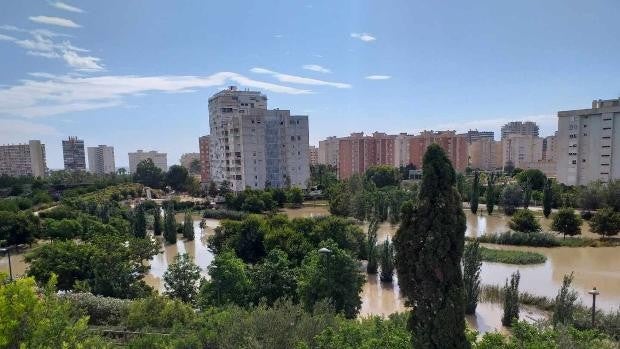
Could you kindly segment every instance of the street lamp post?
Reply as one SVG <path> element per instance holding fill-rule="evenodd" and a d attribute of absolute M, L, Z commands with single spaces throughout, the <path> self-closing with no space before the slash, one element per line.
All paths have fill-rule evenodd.
<path fill-rule="evenodd" d="M 596 301 L 596 297 L 601 293 L 595 288 L 597 287 L 593 287 L 593 289 L 587 292 L 592 295 L 593 299 L 592 306 L 592 319 L 591 319 L 593 329 L 595 326 L 595 321 Z"/>
<path fill-rule="evenodd" d="M 327 263 L 327 283 L 329 290 L 327 291 L 331 293 L 332 284 L 331 286 L 331 283 L 330 262 L 328 258 Z M 330 249 L 323 247 L 318 250 L 319 253 L 327 258 L 333 253 Z"/>
<path fill-rule="evenodd" d="M 13 281 L 12 271 L 11 258 L 10 252 L 11 248 L 12 247 L 7 247 L 5 248 L 0 248 L 0 252 L 5 253 L 6 253 L 8 257 L 9 271 L 9 280 L 12 281 Z"/>

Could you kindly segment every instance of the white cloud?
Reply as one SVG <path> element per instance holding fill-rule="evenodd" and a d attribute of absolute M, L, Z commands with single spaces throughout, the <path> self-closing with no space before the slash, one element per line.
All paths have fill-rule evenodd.
<path fill-rule="evenodd" d="M 25 140 L 39 138 L 40 136 L 59 135 L 61 134 L 54 128 L 46 125 L 18 119 L 0 119 L 0 139 L 2 139 L 2 143 L 11 143 L 24 142 Z"/>
<path fill-rule="evenodd" d="M 275 38 L 279 38 L 277 39 L 282 38 L 285 36 L 282 34 L 276 34 L 272 36 Z"/>
<path fill-rule="evenodd" d="M 370 34 L 368 33 L 352 33 L 349 35 L 353 38 L 355 38 L 365 42 L 371 42 L 376 40 L 376 38 Z"/>
<path fill-rule="evenodd" d="M 77 13 L 81 13 L 85 12 L 81 9 L 77 7 L 58 1 L 54 2 L 51 2 L 50 5 L 59 9 Z"/>
<path fill-rule="evenodd" d="M 0 90 L 0 115 L 23 117 L 29 118 L 111 107 L 122 105 L 125 97 L 156 92 L 185 92 L 192 90 L 237 84 L 245 87 L 258 89 L 276 93 L 293 94 L 308 94 L 312 91 L 250 79 L 242 75 L 231 72 L 220 72 L 207 76 L 101 76 L 93 77 L 71 76 L 55 76 L 44 73 L 34 73 L 29 75 L 43 79 L 41 80 L 22 80 L 20 84 Z"/>
<path fill-rule="evenodd" d="M 7 41 L 13 41 L 17 40 L 17 39 L 11 36 L 0 34 L 0 40 Z"/>
<path fill-rule="evenodd" d="M 70 28 L 77 28 L 81 27 L 80 25 L 72 21 L 72 20 L 59 17 L 43 16 L 32 16 L 28 18 L 34 22 L 44 24 L 60 26 Z"/>
<path fill-rule="evenodd" d="M 102 66 L 98 64 L 99 58 L 94 57 L 90 56 L 81 56 L 74 51 L 66 50 L 63 54 L 63 58 L 67 64 L 77 70 L 82 71 L 96 71 L 103 70 Z"/>
<path fill-rule="evenodd" d="M 306 64 L 308 65 L 303 65 L 302 68 L 306 70 L 309 70 L 317 72 L 326 73 L 331 73 L 331 70 L 323 67 L 319 65 L 313 64 Z"/>
<path fill-rule="evenodd" d="M 257 67 L 250 69 L 251 72 L 261 74 L 268 74 L 274 77 L 281 82 L 306 85 L 329 86 L 339 88 L 351 88 L 352 86 L 346 83 L 332 82 L 309 78 L 291 75 L 285 74 L 280 73 L 263 68 Z"/>
<path fill-rule="evenodd" d="M 387 75 L 368 75 L 370 76 L 366 76 L 365 79 L 372 80 L 386 80 L 391 78 L 391 76 Z"/>

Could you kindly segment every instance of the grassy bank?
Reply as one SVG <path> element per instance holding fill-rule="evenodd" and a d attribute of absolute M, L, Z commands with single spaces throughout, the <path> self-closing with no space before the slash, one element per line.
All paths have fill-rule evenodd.
<path fill-rule="evenodd" d="M 482 257 L 483 261 L 500 263 L 524 265 L 535 264 L 540 264 L 546 262 L 546 257 L 542 254 L 535 252 L 524 251 L 508 250 L 500 250 L 492 249 L 481 247 Z"/>
<path fill-rule="evenodd" d="M 599 239 L 572 237 L 561 238 L 551 233 L 545 232 L 538 232 L 526 233 L 514 231 L 508 231 L 503 233 L 485 234 L 475 239 L 482 243 L 521 246 L 544 247 L 611 247 L 620 246 L 620 238 L 605 238 Z"/>

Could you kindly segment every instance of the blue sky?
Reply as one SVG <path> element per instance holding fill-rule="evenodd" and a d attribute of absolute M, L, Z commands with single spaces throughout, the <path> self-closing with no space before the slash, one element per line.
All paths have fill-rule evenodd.
<path fill-rule="evenodd" d="M 343 136 L 355 131 L 416 132 L 425 129 L 455 129 L 461 132 L 471 128 L 497 130 L 509 120 L 532 120 L 539 123 L 544 136 L 556 129 L 556 111 L 588 107 L 592 99 L 620 97 L 620 33 L 618 0 L 420 1 L 162 1 L 150 0 L 62 1 L 6 0 L 0 12 L 0 144 L 39 139 L 46 143 L 49 168 L 62 168 L 61 140 L 72 134 L 84 139 L 87 145 L 107 144 L 115 147 L 117 166 L 128 165 L 127 152 L 141 149 L 168 152 L 169 165 L 177 162 L 181 153 L 198 151 L 198 136 L 208 133 L 208 97 L 228 84 L 263 91 L 269 97 L 269 106 L 309 115 L 311 145 L 330 135 Z"/>

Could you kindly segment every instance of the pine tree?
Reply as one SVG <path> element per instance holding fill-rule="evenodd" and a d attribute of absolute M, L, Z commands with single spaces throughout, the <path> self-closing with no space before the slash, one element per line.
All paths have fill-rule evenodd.
<path fill-rule="evenodd" d="M 387 238 L 381 246 L 380 251 L 380 257 L 379 261 L 381 270 L 380 275 L 380 280 L 383 282 L 393 282 L 394 264 L 394 250 L 393 246 Z"/>
<path fill-rule="evenodd" d="M 464 295 L 461 265 L 466 227 L 466 219 L 462 207 L 461 199 L 455 187 L 455 172 L 446 154 L 439 145 L 434 144 L 429 146 L 423 160 L 423 176 L 416 207 L 410 202 L 404 204 L 401 211 L 402 220 L 394 240 L 396 252 L 396 266 L 401 290 L 412 310 L 408 325 L 412 333 L 412 340 L 414 348 L 470 348 L 465 335 L 464 306 Z"/>
<path fill-rule="evenodd" d="M 159 236 L 163 233 L 162 232 L 161 212 L 159 207 L 156 207 L 154 213 L 154 223 L 153 228 L 154 234 L 155 236 Z"/>
<path fill-rule="evenodd" d="M 463 274 L 465 297 L 465 314 L 475 314 L 479 296 L 480 288 L 480 274 L 482 263 L 482 252 L 478 241 L 474 240 L 465 246 L 463 258 Z"/>
<path fill-rule="evenodd" d="M 133 225 L 133 233 L 135 237 L 142 238 L 146 238 L 146 218 L 144 209 L 142 205 L 138 205 L 134 210 Z"/>
<path fill-rule="evenodd" d="M 175 244 L 177 240 L 177 233 L 175 215 L 173 208 L 168 208 L 165 210 L 164 223 L 164 237 L 167 243 L 171 244 Z"/>
<path fill-rule="evenodd" d="M 368 274 L 376 274 L 378 267 L 378 261 L 377 245 L 377 240 L 378 220 L 372 219 L 369 224 L 367 240 L 367 265 L 366 269 Z"/>
<path fill-rule="evenodd" d="M 187 240 L 191 241 L 194 240 L 195 236 L 194 232 L 193 221 L 190 211 L 186 211 L 185 214 L 184 218 L 183 231 L 183 237 Z"/>
<path fill-rule="evenodd" d="M 490 174 L 487 178 L 487 188 L 485 194 L 487 212 L 490 216 L 493 212 L 496 200 L 495 185 L 495 178 L 494 174 Z"/>
<path fill-rule="evenodd" d="M 548 218 L 551 213 L 552 209 L 552 203 L 553 201 L 551 185 L 551 180 L 549 179 L 548 178 L 544 188 L 543 195 L 543 211 L 545 218 Z"/>
<path fill-rule="evenodd" d="M 504 326 L 510 327 L 514 321 L 519 319 L 519 287 L 520 275 L 519 271 L 517 271 L 511 275 L 510 282 L 507 278 L 503 291 L 504 295 L 504 311 L 503 316 L 501 321 Z"/>
<path fill-rule="evenodd" d="M 476 214 L 477 212 L 479 200 L 479 195 L 480 190 L 479 185 L 480 185 L 479 180 L 479 173 L 480 172 L 476 171 L 474 173 L 474 177 L 472 190 L 471 194 L 470 203 L 471 213 Z"/>

